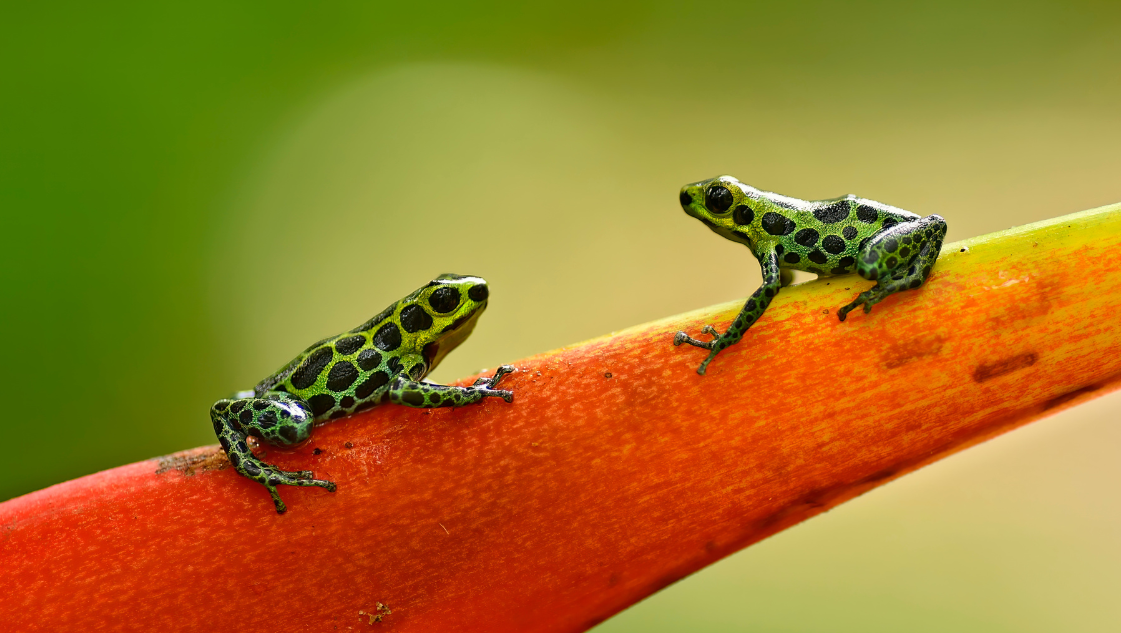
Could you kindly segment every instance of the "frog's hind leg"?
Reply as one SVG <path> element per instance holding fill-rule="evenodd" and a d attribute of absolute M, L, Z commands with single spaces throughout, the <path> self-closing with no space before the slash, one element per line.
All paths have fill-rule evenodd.
<path fill-rule="evenodd" d="M 262 397 L 250 397 L 219 401 L 212 406 L 211 413 L 214 430 L 223 449 L 238 473 L 265 486 L 268 490 L 278 513 L 284 513 L 286 508 L 277 491 L 278 485 L 305 486 L 318 486 L 333 492 L 337 488 L 333 482 L 314 479 L 312 471 L 283 471 L 255 457 L 246 443 L 247 435 L 254 435 L 274 445 L 290 445 L 299 443 L 307 438 L 311 430 L 312 414 L 307 404 L 283 392 L 268 392 Z"/>
<path fill-rule="evenodd" d="M 837 315 L 843 322 L 849 312 L 862 304 L 865 313 L 870 312 L 872 306 L 894 293 L 920 287 L 930 274 L 940 251 L 947 227 L 944 219 L 937 215 L 931 215 L 912 222 L 899 224 L 871 238 L 862 248 L 857 260 L 857 272 L 866 279 L 878 281 L 877 285 L 861 294 L 851 303 L 839 309 Z"/>
<path fill-rule="evenodd" d="M 499 368 L 491 378 L 480 377 L 471 387 L 450 386 L 413 380 L 406 374 L 400 374 L 391 382 L 387 394 L 390 402 L 418 408 L 456 407 L 474 403 L 488 397 L 499 397 L 508 402 L 512 402 L 514 394 L 510 391 L 495 388 L 504 376 L 516 370 L 513 366 L 505 365 Z"/>
<path fill-rule="evenodd" d="M 782 286 L 782 277 L 778 263 L 778 254 L 773 251 L 759 258 L 765 282 L 748 299 L 734 321 L 722 335 L 710 325 L 705 325 L 701 332 L 714 337 L 712 341 L 702 341 L 691 337 L 683 331 L 676 332 L 673 345 L 678 346 L 684 343 L 710 350 L 709 354 L 696 371 L 699 375 L 704 375 L 710 362 L 724 349 L 738 342 L 744 334 L 762 315 Z"/>

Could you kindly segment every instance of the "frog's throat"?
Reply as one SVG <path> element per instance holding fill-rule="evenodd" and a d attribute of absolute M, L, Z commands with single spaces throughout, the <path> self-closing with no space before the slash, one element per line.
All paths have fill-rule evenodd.
<path fill-rule="evenodd" d="M 469 337 L 475 327 L 479 317 L 485 308 L 485 304 L 469 314 L 455 321 L 447 328 L 433 341 L 424 346 L 422 353 L 430 373 L 448 354 Z"/>

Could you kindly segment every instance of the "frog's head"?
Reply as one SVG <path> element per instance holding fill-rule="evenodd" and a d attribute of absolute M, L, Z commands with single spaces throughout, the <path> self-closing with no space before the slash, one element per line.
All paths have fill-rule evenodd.
<path fill-rule="evenodd" d="M 715 232 L 728 239 L 751 246 L 752 224 L 758 216 L 755 209 L 759 204 L 760 192 L 730 176 L 725 175 L 686 185 L 680 190 L 679 201 L 686 213 L 698 219 Z"/>
<path fill-rule="evenodd" d="M 444 273 L 403 301 L 406 305 L 400 312 L 401 325 L 406 332 L 416 335 L 416 348 L 421 350 L 429 372 L 452 350 L 465 340 L 471 333 L 479 316 L 486 308 L 489 292 L 486 281 L 479 277 Z"/>

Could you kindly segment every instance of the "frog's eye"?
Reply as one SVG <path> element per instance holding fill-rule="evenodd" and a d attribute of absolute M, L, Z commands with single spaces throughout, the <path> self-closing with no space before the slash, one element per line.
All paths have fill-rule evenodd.
<path fill-rule="evenodd" d="M 734 199 L 733 194 L 726 188 L 722 186 L 716 185 L 708 188 L 705 195 L 705 204 L 708 209 L 714 213 L 724 213 L 732 206 Z"/>
<path fill-rule="evenodd" d="M 428 299 L 429 303 L 433 310 L 438 313 L 445 314 L 451 312 L 457 308 L 460 302 L 460 294 L 458 289 L 452 286 L 444 285 L 433 292 Z"/>

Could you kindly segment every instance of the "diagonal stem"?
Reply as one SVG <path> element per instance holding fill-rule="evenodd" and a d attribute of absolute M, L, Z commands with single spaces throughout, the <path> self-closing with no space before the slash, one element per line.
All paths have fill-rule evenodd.
<path fill-rule="evenodd" d="M 270 450 L 269 459 L 287 470 L 310 470 L 339 484 L 336 495 L 313 489 L 290 493 L 288 515 L 275 515 L 261 486 L 237 476 L 213 446 L 91 475 L 0 504 L 0 568 L 9 590 L 0 599 L 0 619 L 14 630 L 171 630 L 328 630 L 383 625 L 398 631 L 580 631 L 710 563 L 914 469 L 1052 412 L 1113 390 L 1121 383 L 1121 204 L 948 245 L 928 284 L 838 322 L 835 312 L 872 283 L 849 276 L 809 283 L 784 291 L 743 341 L 722 353 L 704 378 L 692 371 L 705 351 L 672 345 L 673 333 L 733 319 L 739 302 L 674 317 L 522 361 L 502 385 L 517 394 L 514 403 L 492 402 L 451 410 L 424 411 L 388 406 L 317 429 L 311 441 L 292 452 Z"/>

